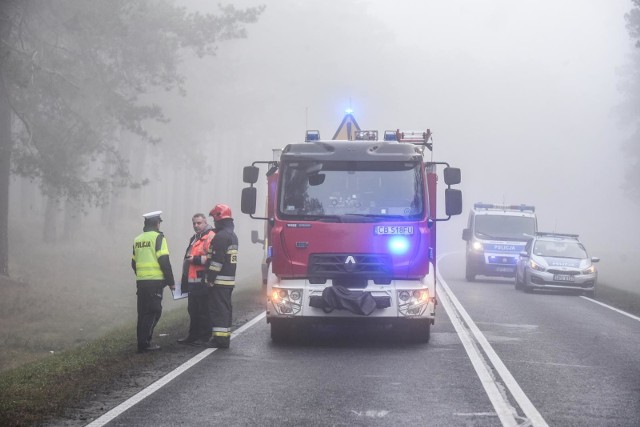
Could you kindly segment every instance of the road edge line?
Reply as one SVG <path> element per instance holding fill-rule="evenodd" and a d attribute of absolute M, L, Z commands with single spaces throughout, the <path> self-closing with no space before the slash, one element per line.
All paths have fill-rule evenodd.
<path fill-rule="evenodd" d="M 88 427 L 102 427 L 132 407 L 157 391 L 174 379 L 218 349 L 214 348 L 207 348 L 182 364 L 167 374 L 145 388 L 85 426 Z M 263 312 L 244 324 L 231 334 L 231 339 L 233 339 L 261 320 L 266 317 L 266 312 Z"/>
<path fill-rule="evenodd" d="M 477 341 L 480 345 L 509 390 L 518 404 L 534 427 L 548 427 L 548 425 L 540 413 L 531 402 L 490 344 L 450 289 L 437 268 L 436 275 L 440 281 L 445 292 L 467 324 L 467 325 Z M 444 258 L 453 253 L 445 253 L 439 258 L 438 263 Z"/>
<path fill-rule="evenodd" d="M 640 321 L 640 317 L 634 315 L 617 308 L 596 300 L 585 296 L 581 296 L 582 298 L 612 310 L 626 316 L 638 321 Z"/>
<path fill-rule="evenodd" d="M 489 371 L 483 359 L 478 350 L 473 343 L 469 333 L 465 328 L 460 318 L 460 314 L 455 310 L 449 294 L 447 290 L 443 288 L 444 292 L 439 301 L 443 306 L 453 325 L 463 345 L 481 383 L 503 426 L 517 426 L 518 423 L 512 410 L 512 406 L 508 403 L 500 391 L 495 380 Z M 440 284 L 446 287 L 446 283 L 440 278 Z"/>

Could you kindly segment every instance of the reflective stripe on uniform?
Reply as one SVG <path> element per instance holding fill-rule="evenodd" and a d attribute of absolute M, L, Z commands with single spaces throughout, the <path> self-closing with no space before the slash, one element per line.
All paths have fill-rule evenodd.
<path fill-rule="evenodd" d="M 222 265 L 224 264 L 212 261 L 211 262 L 209 268 L 209 270 L 214 271 L 221 271 L 222 267 Z"/>
<path fill-rule="evenodd" d="M 235 286 L 235 280 L 220 280 L 216 278 L 214 281 L 214 284 L 219 285 Z"/>
<path fill-rule="evenodd" d="M 212 335 L 215 337 L 229 337 L 231 334 L 231 328 L 217 327 L 213 327 L 212 330 Z"/>

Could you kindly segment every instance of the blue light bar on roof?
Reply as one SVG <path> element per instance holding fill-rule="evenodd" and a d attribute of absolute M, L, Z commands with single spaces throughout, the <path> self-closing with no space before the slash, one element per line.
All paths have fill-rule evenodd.
<path fill-rule="evenodd" d="M 525 212 L 523 211 L 535 212 L 535 207 L 531 205 L 527 205 L 523 204 L 519 205 L 509 205 L 489 204 L 480 202 L 474 204 L 474 209 L 495 210 L 514 211 L 518 211 Z"/>
<path fill-rule="evenodd" d="M 384 133 L 384 141 L 397 141 L 397 131 L 393 130 L 385 130 Z"/>
<path fill-rule="evenodd" d="M 307 130 L 305 136 L 305 142 L 318 141 L 320 140 L 320 134 L 318 130 Z"/>

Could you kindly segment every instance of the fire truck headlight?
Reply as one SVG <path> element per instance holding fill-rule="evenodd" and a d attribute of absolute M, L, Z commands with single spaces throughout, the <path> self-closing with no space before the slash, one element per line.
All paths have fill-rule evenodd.
<path fill-rule="evenodd" d="M 482 243 L 478 242 L 479 241 L 474 241 L 472 245 L 473 249 L 478 251 L 483 249 L 483 247 Z"/>
<path fill-rule="evenodd" d="M 394 236 L 389 240 L 388 244 L 388 248 L 391 253 L 395 255 L 400 255 L 404 254 L 408 251 L 409 247 L 409 242 L 407 238 L 403 236 Z"/>
<path fill-rule="evenodd" d="M 302 290 L 298 289 L 286 289 L 274 288 L 271 294 L 271 303 L 273 307 L 278 314 L 293 315 L 300 313 L 302 307 L 301 303 L 302 297 Z"/>
<path fill-rule="evenodd" d="M 421 316 L 425 312 L 430 301 L 429 289 L 419 289 L 417 290 L 404 290 L 398 291 L 398 308 L 401 316 Z"/>

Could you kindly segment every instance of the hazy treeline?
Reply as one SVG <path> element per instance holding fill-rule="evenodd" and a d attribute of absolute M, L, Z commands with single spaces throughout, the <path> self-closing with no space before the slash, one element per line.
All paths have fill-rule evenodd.
<path fill-rule="evenodd" d="M 167 123 L 171 118 L 164 113 L 165 93 L 185 94 L 185 78 L 181 67 L 185 58 L 214 56 L 219 42 L 246 37 L 245 24 L 256 22 L 263 8 L 236 9 L 232 6 L 221 7 L 213 14 L 189 12 L 170 1 L 158 0 L 84 2 L 77 0 L 53 1 L 2 1 L 1 15 L 0 118 L 3 124 L 1 140 L 2 160 L 0 167 L 0 272 L 7 274 L 7 222 L 9 177 L 11 173 L 37 184 L 38 193 L 27 186 L 16 197 L 22 208 L 38 199 L 39 193 L 47 199 L 36 211 L 46 222 L 43 241 L 54 241 L 57 237 L 58 212 L 65 216 L 63 235 L 69 237 L 72 230 L 77 228 L 83 213 L 92 207 L 99 207 L 103 226 L 112 231 L 121 217 L 144 206 L 139 189 L 162 177 L 164 184 L 151 190 L 171 194 L 174 190 L 170 183 L 181 185 L 179 196 L 187 200 L 198 195 L 199 185 L 186 185 L 188 172 L 204 168 L 204 160 L 188 152 L 197 146 L 202 150 L 203 129 L 183 129 L 179 140 L 153 128 L 154 123 Z M 191 182 L 199 183 L 198 174 L 191 174 Z M 23 218 L 29 212 L 21 209 Z"/>

